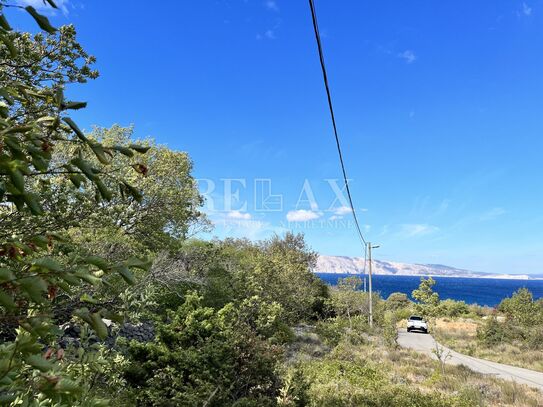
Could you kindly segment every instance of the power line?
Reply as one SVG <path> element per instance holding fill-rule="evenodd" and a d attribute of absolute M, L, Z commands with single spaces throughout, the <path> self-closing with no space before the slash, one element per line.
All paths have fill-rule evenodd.
<path fill-rule="evenodd" d="M 345 186 L 347 192 L 349 203 L 355 223 L 358 234 L 361 241 L 365 248 L 367 244 L 360 227 L 352 199 L 345 167 L 339 138 L 336 123 L 328 80 L 322 47 L 320 33 L 318 27 L 316 12 L 313 0 L 309 0 L 309 3 L 311 11 L 313 24 L 319 55 L 328 102 L 335 138 Z"/>

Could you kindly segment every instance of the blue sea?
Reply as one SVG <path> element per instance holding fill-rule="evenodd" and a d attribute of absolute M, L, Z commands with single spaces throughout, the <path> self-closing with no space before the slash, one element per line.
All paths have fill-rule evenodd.
<path fill-rule="evenodd" d="M 493 307 L 499 304 L 503 298 L 509 297 L 518 289 L 524 287 L 528 288 L 532 292 L 534 299 L 543 298 L 543 280 L 521 280 L 499 279 L 442 277 L 432 277 L 437 282 L 434 287 L 434 291 L 438 292 L 441 299 L 447 299 L 462 300 L 469 304 L 474 304 L 485 305 Z M 411 299 L 411 292 L 419 286 L 420 282 L 420 276 L 406 276 L 374 275 L 372 280 L 373 282 L 373 290 L 380 293 L 381 297 L 386 299 L 392 292 L 401 292 L 407 294 Z M 351 276 L 347 274 L 316 273 L 320 278 L 330 285 L 336 285 L 338 279 Z"/>

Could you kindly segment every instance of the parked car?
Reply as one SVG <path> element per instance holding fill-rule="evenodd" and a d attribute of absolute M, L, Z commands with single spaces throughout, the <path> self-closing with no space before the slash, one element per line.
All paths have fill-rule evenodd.
<path fill-rule="evenodd" d="M 428 325 L 424 318 L 420 316 L 413 315 L 409 317 L 407 324 L 407 332 L 410 332 L 415 330 L 425 332 L 423 333 L 428 333 Z"/>

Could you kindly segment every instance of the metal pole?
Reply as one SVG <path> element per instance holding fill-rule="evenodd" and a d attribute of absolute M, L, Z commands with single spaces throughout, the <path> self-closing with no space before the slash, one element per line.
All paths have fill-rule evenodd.
<path fill-rule="evenodd" d="M 367 243 L 368 248 L 369 268 L 369 325 L 371 329 L 373 326 L 373 309 L 372 288 L 372 253 L 371 255 L 372 246 L 370 242 Z"/>

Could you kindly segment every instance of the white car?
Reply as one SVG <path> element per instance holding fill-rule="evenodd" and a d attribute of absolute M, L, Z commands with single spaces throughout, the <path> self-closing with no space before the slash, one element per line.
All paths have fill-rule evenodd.
<path fill-rule="evenodd" d="M 407 324 L 407 332 L 412 332 L 410 331 L 416 330 L 421 331 L 425 333 L 428 333 L 428 325 L 426 321 L 420 316 L 413 315 L 409 317 Z"/>

